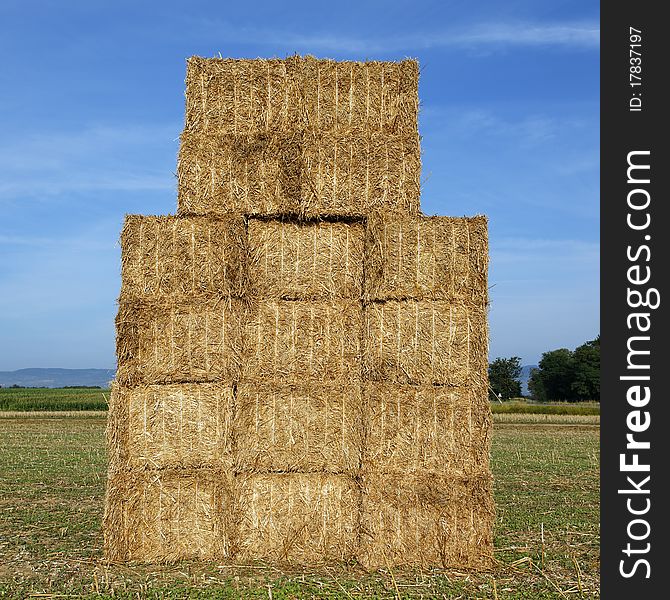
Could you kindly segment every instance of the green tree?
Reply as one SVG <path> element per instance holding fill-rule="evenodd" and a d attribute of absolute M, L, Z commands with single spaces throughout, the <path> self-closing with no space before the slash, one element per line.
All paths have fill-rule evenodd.
<path fill-rule="evenodd" d="M 574 369 L 574 358 L 571 350 L 563 348 L 543 353 L 539 365 L 539 369 L 541 373 L 541 378 L 546 394 L 547 399 L 552 400 L 575 400 L 572 388 Z"/>
<path fill-rule="evenodd" d="M 597 338 L 586 342 L 573 351 L 564 348 L 543 353 L 538 369 L 532 371 L 528 384 L 532 398 L 538 401 L 552 400 L 563 401 L 600 400 L 600 335 Z"/>
<path fill-rule="evenodd" d="M 537 402 L 543 402 L 547 401 L 547 396 L 542 377 L 542 372 L 538 367 L 531 370 L 528 382 L 528 387 L 531 398 Z"/>
<path fill-rule="evenodd" d="M 573 355 L 574 369 L 573 380 L 571 386 L 573 394 L 577 400 L 600 400 L 600 335 L 596 339 L 589 341 L 575 349 Z"/>
<path fill-rule="evenodd" d="M 500 394 L 501 399 L 507 399 L 521 396 L 521 385 L 519 380 L 521 375 L 521 359 L 517 357 L 509 358 L 496 358 L 489 366 L 489 383 L 490 387 L 496 395 Z M 491 391 L 489 391 L 491 398 L 495 399 Z"/>

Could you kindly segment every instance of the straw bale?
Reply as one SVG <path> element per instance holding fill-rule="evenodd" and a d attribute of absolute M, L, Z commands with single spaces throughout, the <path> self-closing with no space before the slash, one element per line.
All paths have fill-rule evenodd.
<path fill-rule="evenodd" d="M 410 298 L 448 300 L 480 307 L 486 307 L 488 297 L 487 282 L 488 257 L 487 218 L 482 216 L 467 218 L 441 217 L 419 217 L 415 219 L 390 219 L 382 215 L 368 217 L 366 235 L 366 297 L 367 301 Z"/>
<path fill-rule="evenodd" d="M 342 384 L 360 382 L 362 309 L 360 302 L 350 300 L 312 301 L 261 300 L 257 302 L 246 324 L 242 376 L 246 382 L 321 382 L 336 381 Z"/>
<path fill-rule="evenodd" d="M 301 149 L 302 134 L 218 135 L 202 135 L 185 132 L 182 134 L 177 168 L 178 188 L 178 214 L 183 215 L 224 215 L 232 212 L 248 214 L 298 214 L 300 210 Z"/>
<path fill-rule="evenodd" d="M 253 262 L 252 274 L 256 293 L 266 298 L 303 299 L 332 298 L 361 298 L 363 285 L 364 229 L 362 223 L 334 222 L 311 222 L 267 220 L 251 219 L 248 226 L 249 245 Z"/>
<path fill-rule="evenodd" d="M 127 438 L 122 445 L 127 446 L 126 466 L 130 468 L 190 468 L 203 467 L 232 468 L 232 456 L 233 386 L 216 383 L 194 384 L 148 385 L 129 388 L 116 388 L 127 420 Z"/>
<path fill-rule="evenodd" d="M 356 474 L 360 466 L 362 437 L 361 414 L 362 404 L 360 386 L 334 384 L 287 384 L 283 385 L 241 384 L 237 387 L 235 427 L 236 439 L 236 470 L 242 472 L 323 472 Z"/>
<path fill-rule="evenodd" d="M 169 562 L 182 559 L 222 559 L 231 555 L 229 532 L 232 528 L 233 485 L 232 476 L 210 469 L 117 472 L 108 480 L 103 527 L 106 557 L 110 560 L 119 561 L 133 560 L 146 562 L 163 561 Z"/>
<path fill-rule="evenodd" d="M 368 304 L 365 308 L 365 317 L 363 375 L 366 380 L 419 384 L 474 385 L 486 381 L 488 342 L 486 311 L 444 301 L 425 301 L 403 300 Z"/>
<path fill-rule="evenodd" d="M 306 132 L 303 142 L 303 174 L 301 190 L 301 212 L 307 215 L 364 216 L 373 211 L 378 211 L 405 216 L 417 215 L 420 208 L 420 184 L 421 162 L 418 136 L 374 134 L 318 134 Z"/>
<path fill-rule="evenodd" d="M 261 134 L 250 136 L 183 134 L 178 163 L 178 214 L 183 215 L 223 215 L 233 212 L 262 216 L 273 215 L 296 215 L 304 217 L 362 217 L 375 210 L 407 216 L 418 214 L 420 186 L 420 150 L 417 136 L 368 133 L 329 133 L 300 132 L 285 134 Z"/>
<path fill-rule="evenodd" d="M 490 407 L 485 385 L 460 387 L 424 385 L 416 386 L 375 382 L 364 384 L 363 420 L 365 429 L 365 442 L 363 446 L 362 466 L 363 470 L 385 473 L 399 472 L 416 473 L 431 471 L 442 475 L 464 477 L 489 467 L 491 424 Z"/>
<path fill-rule="evenodd" d="M 127 215 L 121 237 L 122 261 L 122 278 L 121 299 L 135 301 L 166 301 L 187 298 L 241 295 L 246 292 L 247 276 L 247 256 L 245 224 L 242 216 L 229 216 L 221 219 L 185 218 L 170 216 L 153 216 Z"/>
<path fill-rule="evenodd" d="M 125 468 L 129 460 L 128 434 L 129 416 L 128 403 L 122 392 L 122 388 L 114 381 L 111 385 L 108 413 L 106 428 L 106 446 L 110 473 Z"/>
<path fill-rule="evenodd" d="M 285 59 L 231 59 L 191 57 L 187 62 L 185 131 L 212 134 L 253 134 L 261 132 L 307 128 L 329 131 L 358 129 L 377 132 L 403 132 L 416 133 L 418 116 L 418 63 L 412 59 L 395 62 L 339 62 L 311 57 L 292 56 Z"/>
<path fill-rule="evenodd" d="M 343 475 L 331 475 L 320 473 L 290 474 L 245 474 L 236 476 L 239 512 L 239 558 L 248 560 L 261 559 L 305 565 L 351 559 L 355 554 L 359 531 L 360 495 L 358 486 L 354 479 Z"/>
<path fill-rule="evenodd" d="M 300 78 L 303 104 L 300 108 L 307 127 L 322 131 L 348 131 L 352 129 L 363 129 L 376 132 L 416 134 L 418 119 L 418 84 L 419 70 L 417 61 L 408 59 L 398 62 L 387 62 L 373 61 L 365 62 L 322 60 L 307 56 L 296 64 L 302 70 Z"/>
<path fill-rule="evenodd" d="M 289 91 L 293 86 L 294 77 L 289 74 L 291 59 L 258 59 L 254 60 L 207 58 L 193 56 L 187 60 L 185 130 L 205 133 L 232 134 L 246 134 L 278 129 L 284 129 L 291 126 L 290 116 L 293 98 Z"/>
<path fill-rule="evenodd" d="M 236 299 L 212 300 L 189 304 L 185 303 L 145 304 L 120 302 L 117 318 L 117 382 L 129 386 L 156 383 L 177 383 L 219 381 L 233 381 L 239 378 L 241 344 L 246 305 L 244 301 Z"/>
<path fill-rule="evenodd" d="M 485 472 L 467 479 L 450 477 L 428 472 L 409 476 L 403 472 L 381 475 L 372 471 L 362 477 L 361 541 L 358 559 L 367 568 L 389 568 L 394 566 L 476 568 L 489 568 L 493 559 L 493 542 L 492 529 L 494 517 L 491 477 Z"/>

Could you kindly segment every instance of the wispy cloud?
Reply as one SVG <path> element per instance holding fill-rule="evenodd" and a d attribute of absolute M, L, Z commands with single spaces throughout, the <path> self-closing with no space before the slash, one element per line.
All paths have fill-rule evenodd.
<path fill-rule="evenodd" d="M 541 144 L 553 138 L 567 126 L 573 125 L 566 120 L 545 114 L 531 114 L 518 118 L 504 118 L 490 109 L 484 108 L 472 108 L 457 106 L 429 106 L 422 109 L 420 117 L 422 122 L 431 134 L 445 133 L 451 137 L 455 134 L 470 138 L 474 135 L 495 138 L 504 138 L 517 143 L 521 142 L 528 145 Z"/>
<path fill-rule="evenodd" d="M 554 170 L 562 176 L 571 176 L 580 175 L 598 170 L 600 166 L 600 154 L 596 151 L 590 151 L 581 156 L 572 157 L 556 164 Z"/>
<path fill-rule="evenodd" d="M 598 242 L 573 239 L 508 238 L 498 239 L 492 235 L 489 283 L 492 285 L 492 298 L 497 301 L 520 302 L 532 298 L 553 303 L 560 297 L 577 297 L 588 292 L 588 297 L 592 298 L 597 292 L 599 277 L 600 251 Z"/>
<path fill-rule="evenodd" d="M 563 46 L 579 48 L 594 48 L 599 46 L 600 40 L 599 26 L 595 23 L 559 23 L 539 24 L 519 22 L 515 23 L 482 24 L 448 37 L 440 36 L 431 36 L 428 41 L 431 46 L 444 45 L 478 45 L 501 44 L 519 46 Z"/>
<path fill-rule="evenodd" d="M 30 246 L 35 247 L 52 246 L 56 244 L 57 240 L 52 238 L 17 235 L 6 235 L 0 234 L 0 245 L 19 246 Z"/>
<path fill-rule="evenodd" d="M 383 52 L 409 52 L 420 50 L 459 47 L 476 48 L 486 46 L 558 46 L 575 49 L 594 49 L 599 47 L 600 39 L 599 25 L 594 22 L 538 23 L 529 22 L 501 23 L 482 23 L 435 31 L 414 32 L 402 35 L 389 35 L 383 38 L 365 37 L 356 37 L 326 33 L 307 34 L 298 32 L 248 27 L 237 27 L 225 21 L 211 21 L 194 21 L 194 29 L 207 35 L 214 35 L 231 43 L 276 46 L 290 52 L 296 50 L 314 50 L 362 54 L 366 55 Z"/>
<path fill-rule="evenodd" d="M 54 237 L 23 235 L 8 235 L 0 234 L 0 246 L 30 248 L 37 251 L 42 250 L 57 249 L 61 252 L 63 249 L 74 250 L 109 250 L 113 245 L 106 240 L 102 240 L 96 237 Z"/>
<path fill-rule="evenodd" d="M 519 109 L 499 104 L 472 106 L 460 104 L 427 105 L 421 112 L 420 129 L 423 135 L 422 146 L 425 153 L 423 172 L 427 182 L 423 189 L 424 197 L 430 205 L 429 210 L 441 212 L 449 205 L 463 215 L 479 210 L 505 222 L 517 222 L 515 228 L 518 232 L 523 224 L 536 233 L 550 231 L 567 217 L 575 223 L 567 225 L 567 231 L 584 227 L 588 222 L 595 228 L 599 214 L 598 195 L 598 122 L 586 118 L 586 108 L 576 111 L 538 107 Z M 448 204 L 444 192 L 447 185 L 450 191 Z"/>
<path fill-rule="evenodd" d="M 169 190 L 174 187 L 172 175 L 176 158 L 178 126 L 133 126 L 116 127 L 108 125 L 88 127 L 70 131 L 47 131 L 26 134 L 19 139 L 4 139 L 0 144 L 0 162 L 3 166 L 3 177 L 0 181 L 0 200 L 36 196 L 52 196 L 70 192 L 93 191 L 134 191 Z"/>
<path fill-rule="evenodd" d="M 492 238 L 491 245 L 492 264 L 496 264 L 502 267 L 511 266 L 515 268 L 526 267 L 529 263 L 559 265 L 569 269 L 576 269 L 580 270 L 598 268 L 600 247 L 597 242 L 583 240 L 565 239 L 511 238 L 496 239 Z"/>

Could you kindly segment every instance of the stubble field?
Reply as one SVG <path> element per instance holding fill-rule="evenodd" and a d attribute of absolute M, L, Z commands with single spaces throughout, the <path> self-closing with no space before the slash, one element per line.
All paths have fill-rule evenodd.
<path fill-rule="evenodd" d="M 477 598 L 510 599 L 599 597 L 599 428 L 597 419 L 542 415 L 542 420 L 496 415 L 492 454 L 497 512 L 495 539 L 497 566 L 485 574 L 451 571 L 383 571 L 368 573 L 355 565 L 342 565 L 318 571 L 282 570 L 263 564 L 231 565 L 187 562 L 169 566 L 121 565 L 107 563 L 103 558 L 100 525 L 105 484 L 104 413 L 30 416 L 19 412 L 0 415 L 0 598 L 296 598 Z"/>

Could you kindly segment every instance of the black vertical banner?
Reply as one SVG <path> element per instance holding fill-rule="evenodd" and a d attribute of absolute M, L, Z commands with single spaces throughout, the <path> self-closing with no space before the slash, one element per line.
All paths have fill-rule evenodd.
<path fill-rule="evenodd" d="M 670 298 L 667 282 L 670 265 L 670 234 L 667 207 L 670 202 L 670 152 L 669 126 L 666 114 L 670 109 L 670 71 L 667 66 L 670 55 L 670 31 L 662 14 L 663 3 L 644 1 L 627 3 L 607 2 L 601 3 L 601 353 L 602 360 L 601 411 L 601 589 L 603 598 L 668 598 L 669 552 L 668 512 L 670 508 L 670 346 L 666 317 Z"/>

